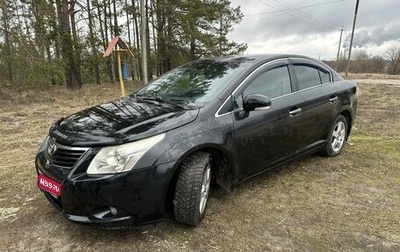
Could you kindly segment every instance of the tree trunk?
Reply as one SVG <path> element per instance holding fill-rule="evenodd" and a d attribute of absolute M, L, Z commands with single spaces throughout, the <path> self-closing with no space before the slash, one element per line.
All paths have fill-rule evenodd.
<path fill-rule="evenodd" d="M 136 6 L 139 6 L 135 4 L 135 0 L 132 0 L 132 9 L 133 7 L 135 11 L 134 20 L 133 19 L 134 24 L 136 39 L 135 41 L 134 39 L 134 46 L 136 50 L 134 51 L 138 52 L 140 47 L 139 34 L 138 17 L 137 12 L 138 14 L 138 10 Z M 134 61 L 136 61 L 136 72 L 137 80 L 141 80 L 141 74 L 140 76 L 141 68 L 140 66 L 141 64 L 140 58 Z"/>
<path fill-rule="evenodd" d="M 8 18 L 9 18 L 7 14 L 8 14 L 6 3 L 3 2 L 1 7 L 2 13 L 2 22 L 4 34 L 5 51 L 6 61 L 6 66 L 7 72 L 6 76 L 7 80 L 11 83 L 13 83 L 14 76 L 13 76 L 12 55 L 11 46 L 9 30 Z"/>
<path fill-rule="evenodd" d="M 111 5 L 111 1 L 109 1 L 109 6 L 108 4 L 109 10 L 109 19 L 106 21 L 109 21 L 110 33 L 112 39 L 115 29 L 113 21 L 113 14 L 111 10 L 112 9 Z M 114 55 L 114 54 L 111 54 L 109 58 L 110 59 L 111 73 L 113 81 L 112 84 L 114 84 L 116 80 L 115 60 Z M 114 0 L 112 1 L 115 2 Z"/>
<path fill-rule="evenodd" d="M 168 50 L 168 45 L 169 35 L 172 34 L 171 26 L 168 22 L 170 18 L 166 8 L 169 3 L 165 0 L 158 0 L 156 13 L 157 17 L 157 45 L 159 61 L 159 71 L 161 75 L 171 69 L 171 62 Z"/>
<path fill-rule="evenodd" d="M 105 45 L 107 44 L 107 39 L 105 35 L 105 33 L 103 27 L 103 22 L 102 17 L 103 11 L 101 9 L 100 4 L 96 2 L 97 13 L 97 17 L 99 24 L 99 28 L 102 44 Z"/>
<path fill-rule="evenodd" d="M 93 61 L 93 65 L 95 72 L 96 84 L 100 85 L 100 78 L 99 63 L 98 54 L 96 48 L 94 35 L 93 30 L 93 17 L 91 11 L 91 7 L 90 0 L 87 0 L 88 21 L 89 25 L 89 40 L 92 52 Z"/>
<path fill-rule="evenodd" d="M 47 19 L 52 16 L 52 12 L 54 11 L 52 3 L 49 3 L 37 0 L 33 0 L 31 4 L 31 12 L 33 13 L 34 21 L 33 29 L 35 35 L 34 39 L 38 49 L 38 54 L 42 58 L 44 62 L 46 61 L 48 65 L 48 71 L 46 75 L 50 81 L 51 85 L 56 85 L 56 80 L 54 76 L 54 71 L 53 60 L 51 54 L 51 38 L 48 34 L 52 31 L 46 29 L 46 25 L 51 25 Z"/>
<path fill-rule="evenodd" d="M 116 1 L 113 1 L 113 10 L 114 26 L 114 36 L 116 36 L 120 35 L 120 33 L 118 25 L 118 19 L 116 5 Z"/>
<path fill-rule="evenodd" d="M 150 9 L 148 4 L 146 0 L 145 3 L 146 12 L 145 10 L 146 17 L 145 15 L 146 31 L 146 43 L 147 59 L 147 64 L 149 67 L 149 55 L 151 55 L 150 38 L 149 18 L 149 9 Z M 150 66 L 150 71 L 148 66 L 148 80 L 151 80 L 152 78 L 152 70 L 153 70 Z"/>
<path fill-rule="evenodd" d="M 156 11 L 156 7 L 154 4 L 150 7 L 152 8 L 151 17 L 152 30 L 153 46 L 154 54 L 156 59 L 154 65 L 155 75 L 158 76 L 160 75 L 159 60 L 159 58 L 157 52 L 158 52 L 157 45 L 157 35 L 155 25 L 155 17 L 154 12 Z"/>
<path fill-rule="evenodd" d="M 191 34 L 190 41 L 190 59 L 193 60 L 196 58 L 196 46 L 195 41 L 196 41 L 194 36 L 192 35 Z"/>
<path fill-rule="evenodd" d="M 141 0 L 140 3 L 140 10 L 141 20 L 140 24 L 141 32 L 141 55 L 142 75 L 142 79 L 144 84 L 147 84 L 148 79 L 147 62 L 147 50 L 146 45 L 147 47 L 146 38 L 146 34 L 147 34 L 146 30 L 147 24 L 144 24 L 147 22 L 146 17 L 146 12 L 145 8 L 146 8 L 145 0 Z"/>
<path fill-rule="evenodd" d="M 127 23 L 128 41 L 128 46 L 131 51 L 132 49 L 132 40 L 131 25 L 130 18 L 128 10 L 128 1 L 126 0 L 125 1 L 126 19 Z M 131 61 L 131 75 L 132 79 L 136 79 L 137 78 L 136 75 L 135 58 L 131 58 L 130 63 Z"/>
<path fill-rule="evenodd" d="M 65 74 L 66 84 L 67 88 L 72 89 L 80 89 L 81 86 L 77 78 L 76 73 L 75 67 L 76 65 L 72 39 L 71 37 L 69 13 L 69 5 L 68 0 L 62 0 L 61 5 L 61 30 L 62 52 L 63 58 L 66 62 L 65 69 Z"/>
<path fill-rule="evenodd" d="M 53 31 L 56 35 L 57 34 L 54 39 L 55 47 L 55 57 L 58 61 L 61 57 L 60 40 L 60 34 L 61 14 L 61 1 L 59 0 L 55 0 L 55 5 L 54 7 L 54 2 L 51 2 L 51 11 L 52 25 Z M 58 22 L 58 26 L 57 24 Z"/>
<path fill-rule="evenodd" d="M 54 71 L 53 60 L 51 56 L 51 53 L 50 44 L 48 41 L 46 44 L 46 49 L 47 61 L 49 65 L 50 70 L 49 71 L 50 78 L 51 82 L 51 85 L 56 85 L 57 83 L 57 82 L 54 76 Z"/>
<path fill-rule="evenodd" d="M 105 49 L 107 48 L 108 44 L 108 38 L 109 40 L 108 31 L 108 16 L 107 9 L 110 5 L 110 1 L 108 0 L 105 6 L 104 7 L 104 26 L 105 42 Z M 109 80 L 112 85 L 114 82 L 114 76 L 112 60 L 112 56 L 108 57 L 107 58 L 107 71 L 109 76 Z"/>
<path fill-rule="evenodd" d="M 116 1 L 113 1 L 113 29 L 114 37 L 119 36 L 120 34 L 119 28 L 118 25 L 118 18 L 116 5 Z M 123 77 L 121 76 L 119 76 L 119 72 L 118 70 L 120 66 L 117 65 L 122 63 L 120 62 L 116 59 L 115 54 L 111 55 L 111 56 L 114 61 L 113 66 L 113 73 L 116 79 L 118 80 Z M 118 47 L 114 48 L 117 49 L 117 48 Z M 110 21 L 111 23 L 111 18 Z"/>
<path fill-rule="evenodd" d="M 71 5 L 69 13 L 70 13 L 70 19 L 72 34 L 73 42 L 72 40 L 73 48 L 73 52 L 75 60 L 75 67 L 74 65 L 75 76 L 80 87 L 82 85 L 81 68 L 82 64 L 81 57 L 81 50 L 82 52 L 81 46 L 79 42 L 79 38 L 77 34 L 76 26 L 75 13 L 74 7 L 76 2 L 72 1 L 71 0 L 70 5 Z"/>

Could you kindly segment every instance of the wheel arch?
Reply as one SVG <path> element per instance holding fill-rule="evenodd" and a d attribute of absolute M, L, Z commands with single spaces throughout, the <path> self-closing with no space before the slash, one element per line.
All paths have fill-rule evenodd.
<path fill-rule="evenodd" d="M 340 114 L 345 117 L 347 124 L 347 128 L 348 134 L 347 132 L 346 141 L 349 136 L 351 132 L 353 120 L 353 117 L 350 111 L 349 110 L 345 110 L 340 113 Z"/>
<path fill-rule="evenodd" d="M 178 160 L 174 165 L 174 169 L 173 174 L 169 182 L 168 187 L 166 194 L 165 201 L 165 208 L 167 212 L 171 213 L 173 210 L 173 201 L 178 174 L 179 174 L 182 162 L 191 155 L 197 152 L 205 152 L 209 153 L 211 157 L 212 167 L 212 180 L 213 186 L 218 185 L 225 190 L 223 191 L 232 192 L 234 187 L 234 162 L 232 157 L 230 157 L 226 150 L 215 144 L 206 144 L 199 146 L 197 146 L 189 150 L 183 155 Z"/>

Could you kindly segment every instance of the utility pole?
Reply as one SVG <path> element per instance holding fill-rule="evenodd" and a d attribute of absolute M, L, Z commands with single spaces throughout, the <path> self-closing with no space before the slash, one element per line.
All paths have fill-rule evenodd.
<path fill-rule="evenodd" d="M 142 76 L 144 84 L 147 84 L 148 80 L 147 67 L 147 49 L 146 44 L 147 46 L 146 37 L 146 27 L 147 27 L 145 23 L 146 21 L 145 2 L 145 0 L 141 0 L 140 4 L 142 5 L 140 6 L 141 12 L 141 52 L 142 58 L 141 56 L 142 64 Z"/>
<path fill-rule="evenodd" d="M 342 27 L 340 31 L 340 36 L 338 48 L 337 55 L 335 70 L 337 71 L 338 70 L 339 60 L 340 49 L 341 47 L 342 36 L 344 29 L 342 28 L 344 28 L 342 24 Z"/>
<path fill-rule="evenodd" d="M 345 74 L 346 78 L 348 75 L 349 68 L 350 66 L 350 62 L 352 47 L 354 35 L 356 21 L 358 10 L 359 4 L 359 0 L 356 0 L 355 12 L 354 17 L 352 31 L 351 39 L 350 43 L 348 59 L 347 66 Z"/>

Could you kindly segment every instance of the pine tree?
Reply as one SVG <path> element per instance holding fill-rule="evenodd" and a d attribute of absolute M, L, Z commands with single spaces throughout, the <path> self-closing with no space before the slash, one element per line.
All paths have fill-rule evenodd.
<path fill-rule="evenodd" d="M 230 1 L 226 0 L 193 0 L 189 1 L 169 0 L 158 0 L 156 4 L 158 45 L 159 49 L 158 53 L 161 60 L 161 73 L 165 72 L 175 66 L 188 61 L 206 57 L 219 56 L 242 53 L 246 50 L 247 45 L 243 44 L 238 44 L 228 40 L 227 35 L 231 30 L 234 25 L 240 22 L 243 16 L 239 7 L 235 8 L 230 8 Z"/>
<path fill-rule="evenodd" d="M 231 8 L 229 0 L 147 0 L 145 13 L 139 13 L 139 0 L 88 0 L 84 1 L 70 0 L 0 0 L 0 80 L 0 84 L 13 84 L 16 88 L 37 87 L 45 88 L 51 85 L 62 84 L 71 89 L 79 89 L 83 83 L 92 82 L 100 83 L 108 79 L 112 84 L 116 78 L 113 55 L 104 59 L 100 57 L 113 36 L 120 35 L 123 39 L 128 33 L 128 46 L 138 58 L 134 60 L 126 54 L 125 62 L 130 62 L 136 79 L 139 75 L 139 65 L 141 43 L 139 39 L 140 15 L 145 15 L 146 37 L 146 46 L 148 53 L 149 76 L 161 74 L 180 64 L 200 58 L 240 53 L 246 49 L 246 45 L 230 41 L 227 37 L 233 26 L 243 18 L 240 8 Z"/>

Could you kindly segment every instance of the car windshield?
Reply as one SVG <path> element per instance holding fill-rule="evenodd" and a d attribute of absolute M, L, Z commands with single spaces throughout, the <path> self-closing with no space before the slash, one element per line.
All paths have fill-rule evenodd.
<path fill-rule="evenodd" d="M 202 60 L 183 65 L 168 72 L 157 79 L 151 82 L 133 94 L 138 98 L 147 99 L 152 98 L 160 100 L 173 101 L 178 103 L 194 105 L 207 102 L 215 98 L 241 74 L 245 68 L 250 66 L 249 62 L 251 58 L 242 57 L 233 59 L 219 60 Z"/>

